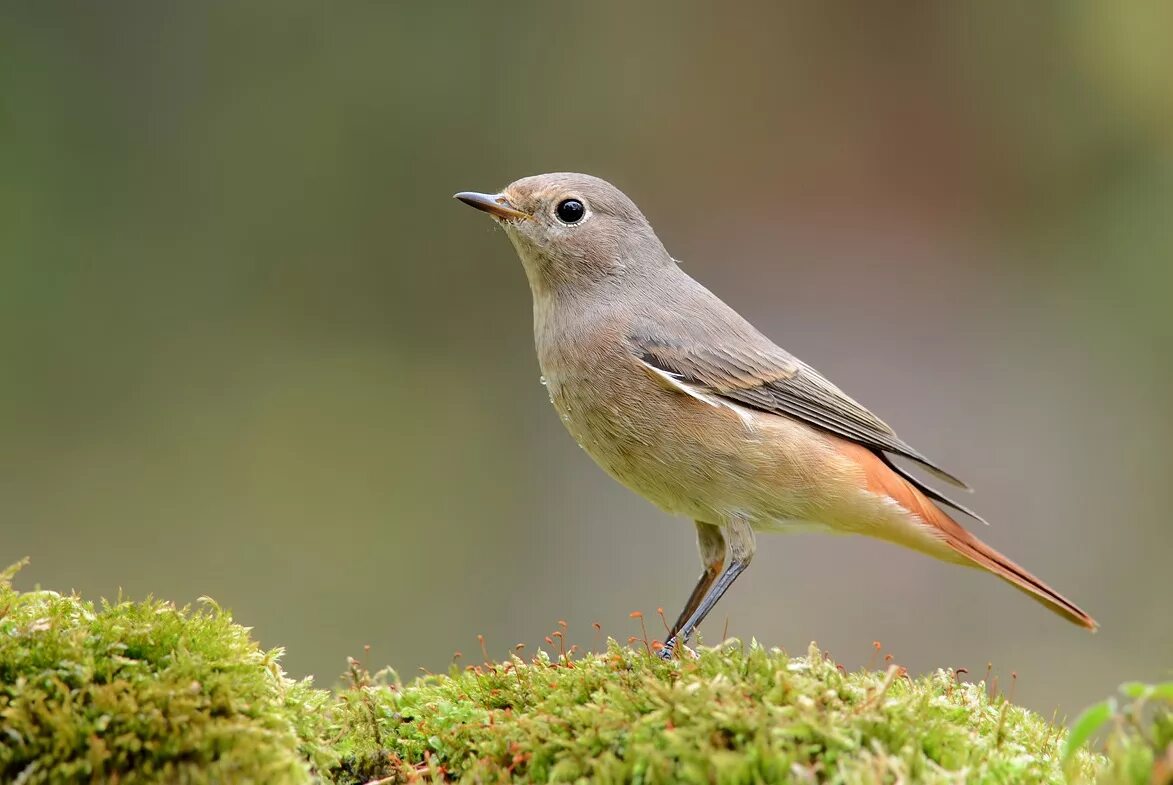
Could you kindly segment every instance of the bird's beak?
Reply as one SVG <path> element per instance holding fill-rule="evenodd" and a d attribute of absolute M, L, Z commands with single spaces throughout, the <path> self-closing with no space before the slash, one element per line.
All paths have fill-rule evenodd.
<path fill-rule="evenodd" d="M 505 196 L 501 194 L 492 195 L 475 192 L 461 192 L 454 195 L 455 198 L 476 209 L 486 212 L 495 217 L 505 220 L 513 220 L 533 217 L 531 215 L 513 207 Z"/>

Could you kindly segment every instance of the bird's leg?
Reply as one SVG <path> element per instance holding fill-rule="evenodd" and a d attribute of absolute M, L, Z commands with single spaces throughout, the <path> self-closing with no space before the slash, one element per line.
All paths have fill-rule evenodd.
<path fill-rule="evenodd" d="M 692 615 L 722 570 L 725 559 L 725 541 L 718 526 L 696 520 L 697 544 L 703 567 L 703 571 L 669 634 L 669 639 L 674 638 Z"/>
<path fill-rule="evenodd" d="M 729 543 L 729 562 L 711 584 L 695 609 L 683 624 L 678 622 L 675 629 L 659 652 L 664 659 L 671 659 L 677 645 L 686 643 L 695 630 L 741 573 L 747 568 L 756 549 L 756 538 L 749 522 L 742 518 L 738 517 L 732 519 L 721 527 L 723 531 L 723 539 Z M 698 541 L 701 529 L 698 522 Z M 697 592 L 701 589 L 698 583 Z"/>

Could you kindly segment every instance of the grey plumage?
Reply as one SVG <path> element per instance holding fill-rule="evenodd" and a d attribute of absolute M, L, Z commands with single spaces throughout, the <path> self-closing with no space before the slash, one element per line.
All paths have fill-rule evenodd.
<path fill-rule="evenodd" d="M 533 294 L 535 345 L 551 399 L 571 434 L 606 472 L 668 512 L 695 520 L 704 570 L 664 648 L 668 654 L 691 633 L 753 557 L 756 532 L 815 527 L 839 533 L 859 533 L 895 542 L 950 562 L 985 568 L 1079 625 L 1094 628 L 1096 622 L 1054 590 L 976 538 L 933 503 L 939 502 L 978 518 L 894 462 L 895 457 L 908 459 L 943 479 L 965 488 L 961 481 L 902 440 L 893 429 L 806 364 L 773 343 L 715 295 L 680 269 L 633 202 L 607 182 L 585 175 L 562 173 L 520 179 L 496 195 L 464 193 L 456 197 L 497 217 L 523 262 Z"/>

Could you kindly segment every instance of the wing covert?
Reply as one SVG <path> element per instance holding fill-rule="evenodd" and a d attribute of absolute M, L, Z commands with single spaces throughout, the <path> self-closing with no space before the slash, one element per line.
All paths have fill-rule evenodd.
<path fill-rule="evenodd" d="M 791 416 L 816 427 L 860 444 L 880 453 L 890 467 L 931 497 L 980 520 L 973 512 L 945 497 L 890 460 L 893 454 L 913 461 L 941 479 L 968 490 L 968 486 L 899 438 L 892 428 L 847 395 L 812 368 L 765 339 L 757 344 L 740 343 L 738 348 L 714 347 L 686 348 L 665 340 L 633 335 L 629 337 L 634 356 L 657 374 L 670 376 L 673 383 L 704 399 L 716 398 L 762 412 Z"/>

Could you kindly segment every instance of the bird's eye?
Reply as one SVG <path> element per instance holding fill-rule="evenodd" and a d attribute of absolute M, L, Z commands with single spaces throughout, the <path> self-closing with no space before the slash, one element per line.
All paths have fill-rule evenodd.
<path fill-rule="evenodd" d="M 585 214 L 586 209 L 583 203 L 577 199 L 565 199 L 556 206 L 555 212 L 559 220 L 567 224 L 574 224 L 582 220 Z"/>

